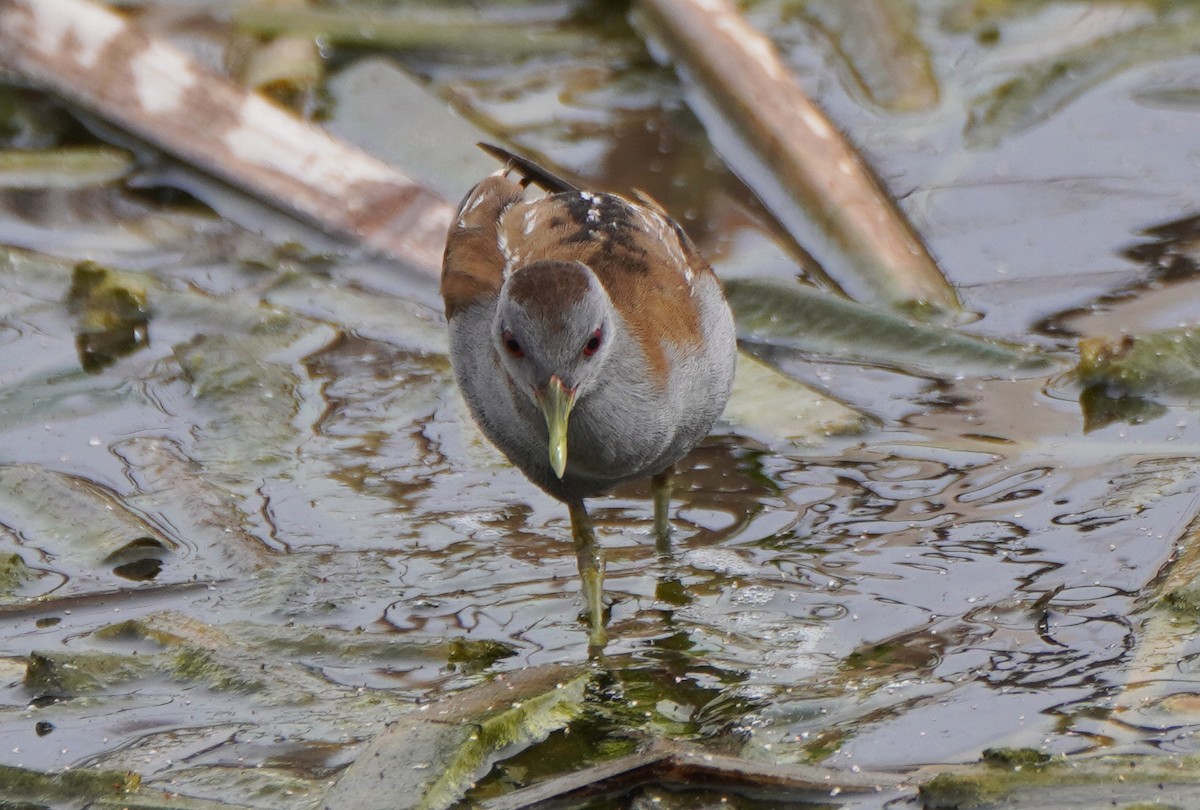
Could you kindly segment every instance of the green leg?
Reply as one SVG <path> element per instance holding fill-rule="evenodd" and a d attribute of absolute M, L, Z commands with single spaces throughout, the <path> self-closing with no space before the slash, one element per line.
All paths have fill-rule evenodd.
<path fill-rule="evenodd" d="M 604 564 L 602 551 L 597 541 L 591 521 L 582 502 L 568 504 L 569 508 L 578 567 L 582 582 L 582 588 L 590 623 L 589 647 L 595 650 L 604 647 L 607 640 L 604 624 L 603 586 Z"/>
<path fill-rule="evenodd" d="M 654 512 L 654 531 L 658 553 L 665 556 L 671 554 L 670 537 L 671 527 L 669 517 L 670 500 L 672 484 L 673 467 L 669 467 L 651 478 Z"/>

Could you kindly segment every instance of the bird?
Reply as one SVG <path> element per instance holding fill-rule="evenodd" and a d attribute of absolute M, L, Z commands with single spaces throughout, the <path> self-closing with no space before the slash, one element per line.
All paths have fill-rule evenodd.
<path fill-rule="evenodd" d="M 719 279 L 680 226 L 649 196 L 637 191 L 631 197 L 582 189 L 527 159 L 487 143 L 478 145 L 504 164 L 472 188 L 460 204 L 448 230 L 440 285 L 448 326 L 451 363 L 459 389 L 480 430 L 531 482 L 567 505 L 590 631 L 589 648 L 606 645 L 603 600 L 604 559 L 584 502 L 624 482 L 650 478 L 652 486 L 655 536 L 668 545 L 671 478 L 675 465 L 709 433 L 731 395 L 736 357 L 735 327 Z"/>

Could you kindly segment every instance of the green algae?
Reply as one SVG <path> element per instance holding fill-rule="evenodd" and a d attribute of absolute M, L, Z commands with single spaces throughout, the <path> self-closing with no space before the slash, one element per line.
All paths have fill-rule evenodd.
<path fill-rule="evenodd" d="M 25 689 L 40 695 L 63 695 L 72 696 L 111 691 L 117 687 L 152 674 L 156 661 L 142 657 L 90 651 L 77 653 L 60 653 L 36 652 L 29 655 L 24 683 Z"/>
<path fill-rule="evenodd" d="M 1194 621 L 1200 621 L 1200 588 L 1184 586 L 1172 589 L 1162 594 L 1159 600 L 1159 604 L 1175 616 L 1188 618 Z"/>
<path fill-rule="evenodd" d="M 1036 795 L 1041 806 L 1053 801 L 1054 790 L 1061 788 L 1075 790 L 1086 788 L 1096 795 L 1097 807 L 1101 801 L 1107 806 L 1114 802 L 1104 792 L 1111 791 L 1113 795 L 1143 785 L 1159 790 L 1164 786 L 1200 786 L 1200 757 L 1156 757 L 1119 756 L 1090 758 L 1049 758 L 1043 763 L 1019 764 L 1039 753 L 1025 749 L 1010 749 L 1001 758 L 1011 761 L 999 763 L 986 757 L 982 767 L 941 772 L 920 786 L 919 793 L 926 810 L 964 810 L 1010 803 L 1015 807 L 1024 807 L 1021 797 Z"/>
<path fill-rule="evenodd" d="M 416 808 L 427 810 L 450 807 L 502 755 L 509 756 L 543 740 L 583 715 L 592 672 L 574 667 L 550 666 L 515 672 L 465 690 L 401 716 L 379 734 L 342 775 L 325 799 L 331 807 L 355 807 L 361 810 Z"/>
<path fill-rule="evenodd" d="M 1200 329 L 1185 327 L 1114 339 L 1092 338 L 1080 340 L 1080 359 L 1074 374 L 1079 383 L 1085 390 L 1099 385 L 1109 397 L 1129 397 L 1152 398 L 1160 396 L 1177 398 L 1190 403 L 1200 396 Z"/>
<path fill-rule="evenodd" d="M 8 596 L 25 584 L 37 578 L 37 574 L 27 565 L 21 555 L 14 552 L 0 552 L 0 597 Z"/>
<path fill-rule="evenodd" d="M 1050 762 L 1052 757 L 1046 753 L 1030 748 L 991 748 L 983 750 L 981 758 L 984 762 L 992 765 L 1014 769 L 1044 765 Z"/>
<path fill-rule="evenodd" d="M 88 260 L 75 266 L 67 299 L 68 311 L 76 318 L 76 345 L 83 370 L 94 374 L 112 365 L 120 359 L 149 345 L 149 324 L 151 313 L 145 284 L 135 277 L 118 273 Z"/>
<path fill-rule="evenodd" d="M 23 800 L 37 804 L 42 802 L 81 801 L 108 799 L 121 799 L 140 788 L 140 776 L 131 772 L 102 770 L 81 768 L 52 773 L 41 772 L 8 765 L 0 765 L 0 795 L 5 801 Z"/>
<path fill-rule="evenodd" d="M 247 666 L 238 666 L 220 658 L 211 651 L 192 647 L 184 647 L 171 656 L 171 672 L 176 678 L 199 683 L 220 692 L 232 692 L 242 694 L 260 693 L 267 689 L 267 684 L 264 678 L 246 674 L 255 670 Z"/>
<path fill-rule="evenodd" d="M 591 673 L 585 673 L 546 692 L 515 704 L 510 708 L 478 722 L 476 733 L 471 735 L 444 768 L 444 774 L 429 787 L 419 806 L 423 810 L 448 807 L 460 797 L 483 765 L 497 752 L 515 745 L 526 745 L 543 739 L 552 732 L 565 726 L 582 714 L 585 691 L 592 678 Z"/>

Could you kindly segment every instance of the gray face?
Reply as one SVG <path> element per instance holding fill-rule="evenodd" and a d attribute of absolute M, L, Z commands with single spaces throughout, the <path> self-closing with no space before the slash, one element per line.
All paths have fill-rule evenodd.
<path fill-rule="evenodd" d="M 616 339 L 611 301 L 591 269 L 579 262 L 546 261 L 530 264 L 512 273 L 502 288 L 491 338 L 505 368 L 517 387 L 534 401 L 553 375 L 557 375 L 566 389 L 578 389 L 578 396 L 582 398 L 600 375 Z"/>

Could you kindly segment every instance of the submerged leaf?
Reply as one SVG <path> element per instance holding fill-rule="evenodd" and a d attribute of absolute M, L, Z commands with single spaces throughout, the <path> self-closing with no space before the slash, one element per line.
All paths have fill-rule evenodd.
<path fill-rule="evenodd" d="M 233 573 L 250 574 L 276 562 L 272 550 L 250 530 L 252 522 L 234 493 L 217 485 L 205 472 L 204 467 L 186 456 L 177 442 L 166 438 L 151 436 L 134 436 L 109 447 L 127 464 L 127 474 L 138 487 L 138 493 L 125 498 L 128 504 L 173 526 L 187 538 L 194 554 L 191 563 L 197 576 L 213 575 L 215 579 Z"/>
<path fill-rule="evenodd" d="M 991 145 L 1010 132 L 1022 130 L 1041 122 L 1092 87 L 1136 65 L 1150 61 L 1161 61 L 1200 53 L 1200 23 L 1190 22 L 1176 25 L 1155 24 L 1117 33 L 1056 56 L 1046 62 L 1028 67 L 1020 74 L 972 101 L 967 137 L 975 145 Z"/>
<path fill-rule="evenodd" d="M 829 37 L 852 80 L 872 102 L 889 110 L 907 112 L 928 110 L 939 103 L 940 88 L 932 67 L 929 50 L 917 35 L 916 11 L 911 0 L 872 0 L 847 3 L 842 0 L 811 0 L 804 4 L 803 13 Z"/>
<path fill-rule="evenodd" d="M 110 691 L 116 687 L 146 676 L 155 670 L 152 658 L 99 652 L 35 652 L 29 656 L 24 683 L 25 688 L 38 695 L 71 696 Z"/>
<path fill-rule="evenodd" d="M 238 643 L 276 655 L 306 659 L 334 659 L 344 663 L 348 661 L 397 662 L 411 659 L 444 661 L 448 666 L 464 671 L 480 671 L 496 661 L 517 654 L 516 648 L 504 642 L 480 638 L 430 638 L 426 636 L 352 632 L 320 627 L 284 627 L 246 622 L 233 622 L 225 626 Z"/>
<path fill-rule="evenodd" d="M 1113 756 L 1089 758 L 1055 758 L 1031 767 L 996 768 L 990 759 L 969 768 L 940 773 L 918 787 L 923 807 L 932 810 L 984 807 L 1136 807 L 1134 803 L 1149 795 L 1154 795 L 1156 806 L 1193 806 L 1200 777 L 1196 758 L 1172 756 Z"/>
<path fill-rule="evenodd" d="M 207 416 L 198 416 L 194 457 L 210 472 L 225 476 L 217 482 L 233 487 L 258 480 L 261 475 L 280 469 L 306 436 L 296 421 L 301 409 L 302 377 L 292 365 L 272 357 L 298 339 L 294 323 L 283 317 L 279 323 L 265 324 L 258 334 L 247 336 L 203 335 L 174 348 L 174 354 L 197 402 L 207 409 Z"/>
<path fill-rule="evenodd" d="M 116 494 L 91 481 L 32 465 L 0 465 L 0 521 L 19 533 L 27 546 L 36 548 L 72 575 L 89 574 L 99 565 L 122 566 L 138 560 L 161 560 L 177 546 L 174 541 L 128 508 Z"/>
<path fill-rule="evenodd" d="M 739 339 L 793 349 L 841 361 L 857 362 L 926 375 L 945 377 L 966 375 L 1008 377 L 1024 373 L 1041 372 L 1053 367 L 1052 359 L 1027 348 L 974 337 L 951 328 L 913 321 L 798 284 L 769 280 L 750 279 L 727 281 L 726 294 L 736 319 Z"/>
<path fill-rule="evenodd" d="M 732 396 L 722 418 L 753 432 L 765 433 L 769 436 L 809 445 L 815 445 L 834 435 L 847 435 L 862 432 L 870 421 L 869 417 L 777 371 L 767 364 L 744 352 L 739 352 Z"/>

